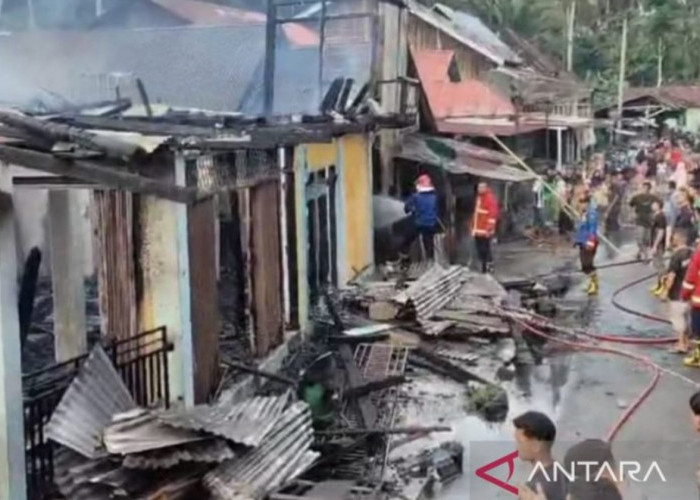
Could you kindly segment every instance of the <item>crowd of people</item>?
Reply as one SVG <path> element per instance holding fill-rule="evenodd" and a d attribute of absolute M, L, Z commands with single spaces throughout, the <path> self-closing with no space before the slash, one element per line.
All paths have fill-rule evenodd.
<path fill-rule="evenodd" d="M 574 183 L 563 183 L 561 196 L 572 209 L 560 211 L 559 220 L 559 231 L 564 234 L 573 229 L 575 246 L 579 246 L 581 269 L 590 278 L 588 292 L 592 296 L 598 293 L 598 277 L 595 265 L 595 258 L 601 233 L 612 237 L 627 222 L 634 227 L 638 260 L 651 263 L 658 275 L 651 292 L 667 304 L 668 319 L 679 339 L 671 352 L 688 355 L 683 362 L 687 366 L 700 368 L 700 261 L 700 251 L 693 252 L 698 238 L 700 219 L 700 172 L 696 156 L 686 144 L 664 141 L 640 149 L 635 155 L 635 167 L 612 172 L 600 161 L 589 175 Z M 623 213 L 627 207 L 633 217 L 629 220 L 623 220 Z"/>

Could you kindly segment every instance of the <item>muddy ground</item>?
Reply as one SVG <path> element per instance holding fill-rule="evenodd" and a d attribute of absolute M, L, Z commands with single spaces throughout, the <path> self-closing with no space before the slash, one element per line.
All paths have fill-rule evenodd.
<path fill-rule="evenodd" d="M 401 423 L 428 425 L 443 423 L 453 425 L 454 432 L 412 442 L 395 449 L 393 456 L 404 455 L 434 442 L 455 439 L 465 445 L 465 474 L 437 494 L 437 498 L 447 500 L 515 498 L 511 494 L 476 477 L 475 469 L 514 451 L 511 421 L 514 416 L 531 409 L 545 412 L 556 421 L 558 428 L 557 454 L 561 456 L 570 445 L 586 438 L 602 438 L 650 381 L 652 376 L 648 369 L 633 361 L 614 355 L 574 353 L 558 349 L 545 359 L 542 365 L 519 370 L 514 381 L 502 383 L 509 395 L 509 414 L 504 424 L 491 424 L 467 413 L 463 386 L 425 374 L 416 376 L 408 391 L 416 402 L 403 405 Z M 698 497 L 695 475 L 700 459 L 700 439 L 691 428 L 688 401 L 690 395 L 700 387 L 700 372 L 683 368 L 679 356 L 666 353 L 666 348 L 630 348 L 649 356 L 663 366 L 697 382 L 697 386 L 665 373 L 652 394 L 625 425 L 613 444 L 617 460 L 638 460 L 642 467 L 640 478 L 644 477 L 652 462 L 658 463 L 664 477 L 655 474 L 647 479 L 642 488 L 650 499 L 693 499 Z M 592 330 L 615 335 L 669 335 L 670 327 L 626 314 L 613 307 L 610 300 L 614 291 L 625 283 L 650 273 L 651 268 L 642 264 L 601 270 L 601 295 L 593 299 L 586 297 L 581 278 L 564 299 L 564 307 L 571 311 L 579 324 L 587 324 Z M 575 254 L 570 248 L 562 247 L 556 251 L 524 245 L 512 244 L 499 248 L 496 273 L 503 276 L 539 274 L 574 262 Z M 663 306 L 649 294 L 649 282 L 621 294 L 620 300 L 637 309 L 663 315 Z M 630 260 L 635 254 L 634 244 L 621 242 L 622 254 L 612 257 L 616 261 Z M 518 462 L 511 484 L 517 484 L 527 477 L 528 467 Z M 495 377 L 494 362 L 480 361 L 478 372 Z M 495 476 L 506 480 L 508 471 L 505 465 L 490 472 Z M 608 262 L 612 254 L 602 251 L 598 263 Z"/>

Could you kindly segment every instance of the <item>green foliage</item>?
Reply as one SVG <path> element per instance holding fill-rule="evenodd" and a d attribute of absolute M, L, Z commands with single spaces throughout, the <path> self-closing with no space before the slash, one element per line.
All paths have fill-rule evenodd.
<path fill-rule="evenodd" d="M 626 79 L 629 86 L 655 86 L 659 79 L 659 60 L 662 61 L 662 79 L 663 83 L 692 82 L 700 80 L 700 0 L 447 0 L 450 6 L 472 12 L 497 31 L 509 28 L 537 43 L 544 51 L 563 62 L 566 55 L 567 39 L 567 13 L 572 2 L 576 2 L 576 11 L 574 37 L 574 71 L 594 87 L 598 104 L 612 99 L 617 90 L 623 18 L 628 18 L 628 53 Z"/>

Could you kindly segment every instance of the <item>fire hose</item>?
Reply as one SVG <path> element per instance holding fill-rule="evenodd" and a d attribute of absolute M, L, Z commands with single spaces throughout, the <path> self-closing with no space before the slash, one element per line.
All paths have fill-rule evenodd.
<path fill-rule="evenodd" d="M 512 317 L 514 322 L 533 334 L 549 341 L 575 349 L 617 355 L 639 363 L 651 371 L 652 377 L 649 383 L 620 417 L 616 421 L 605 437 L 606 441 L 612 442 L 623 427 L 647 399 L 658 384 L 662 372 L 675 376 L 697 387 L 700 385 L 694 381 L 677 373 L 662 367 L 645 356 L 613 347 L 610 347 L 596 343 L 564 339 L 546 333 L 540 328 L 533 325 L 518 317 Z M 646 338 L 596 334 L 586 331 L 576 330 L 576 333 L 599 342 L 639 345 L 655 345 L 664 344 L 675 341 L 675 337 Z M 613 293 L 612 304 L 619 310 L 648 320 L 666 324 L 671 323 L 663 318 L 631 309 L 619 303 L 618 298 L 620 294 L 656 276 L 656 273 L 632 281 L 618 289 Z M 532 317 L 544 322 L 549 322 L 548 318 L 530 313 Z"/>

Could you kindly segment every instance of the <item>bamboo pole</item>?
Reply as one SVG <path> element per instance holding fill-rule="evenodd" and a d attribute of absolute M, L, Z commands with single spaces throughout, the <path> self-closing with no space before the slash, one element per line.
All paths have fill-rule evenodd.
<path fill-rule="evenodd" d="M 575 220 L 579 220 L 581 216 L 580 216 L 575 208 L 568 203 L 565 199 L 561 197 L 557 190 L 540 175 L 536 172 L 495 135 L 491 133 L 491 138 L 511 157 L 528 172 L 538 178 L 547 189 L 556 197 L 567 214 Z M 607 238 L 602 234 L 597 234 L 601 241 L 602 241 L 616 252 L 618 253 L 622 253 L 620 249 L 616 246 Z"/>

